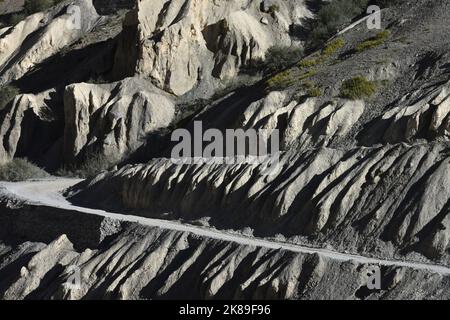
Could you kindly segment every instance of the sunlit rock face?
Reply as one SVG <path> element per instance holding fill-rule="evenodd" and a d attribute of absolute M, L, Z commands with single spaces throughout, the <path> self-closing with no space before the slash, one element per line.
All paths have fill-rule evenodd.
<path fill-rule="evenodd" d="M 237 75 L 241 67 L 246 66 L 252 61 L 264 58 L 268 49 L 273 46 L 299 46 L 289 35 L 290 25 L 301 23 L 301 19 L 311 14 L 302 1 L 274 1 L 268 6 L 265 1 L 233 0 L 220 0 L 216 1 L 200 0 L 184 1 L 178 0 L 158 1 L 140 0 L 133 11 L 129 13 L 124 23 L 124 32 L 116 56 L 115 72 L 117 77 L 137 74 L 151 79 L 154 84 L 161 88 L 180 96 L 204 83 L 213 88 L 218 80 L 231 80 Z"/>
<path fill-rule="evenodd" d="M 47 11 L 43 12 L 39 12 L 29 16 L 22 21 L 15 25 L 4 28 L 0 30 L 0 84 L 4 85 L 12 81 L 17 80 L 23 76 L 35 66 L 58 52 L 63 48 L 71 44 L 80 39 L 93 28 L 100 18 L 95 9 L 91 0 L 77 0 L 70 4 L 63 2 Z"/>

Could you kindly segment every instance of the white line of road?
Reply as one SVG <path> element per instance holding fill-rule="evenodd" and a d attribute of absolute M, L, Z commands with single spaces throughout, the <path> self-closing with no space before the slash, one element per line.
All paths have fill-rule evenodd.
<path fill-rule="evenodd" d="M 99 210 L 81 207 L 73 205 L 64 198 L 61 192 L 66 189 L 82 180 L 73 179 L 47 179 L 49 180 L 29 181 L 17 183 L 4 182 L 0 182 L 0 190 L 28 203 L 38 205 L 42 205 L 115 219 L 122 221 L 132 222 L 147 226 L 171 230 L 191 233 L 203 237 L 237 243 L 243 245 L 279 250 L 286 250 L 298 253 L 311 254 L 317 254 L 324 257 L 340 261 L 353 261 L 363 264 L 387 266 L 406 267 L 415 269 L 426 270 L 444 275 L 450 275 L 450 268 L 443 265 L 422 263 L 418 262 L 371 258 L 353 254 L 337 252 L 329 249 L 315 248 L 299 245 L 248 237 L 237 234 L 231 234 L 219 230 L 185 224 L 176 221 L 162 220 L 130 215 L 126 215 Z"/>

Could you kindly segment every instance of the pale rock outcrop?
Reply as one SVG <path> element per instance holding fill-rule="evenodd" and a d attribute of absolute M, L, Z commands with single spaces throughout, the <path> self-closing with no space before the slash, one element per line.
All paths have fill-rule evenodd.
<path fill-rule="evenodd" d="M 20 278 L 6 290 L 3 298 L 7 300 L 16 299 L 23 299 L 30 294 L 40 286 L 44 275 L 51 271 L 57 264 L 64 266 L 71 262 L 78 254 L 74 252 L 72 244 L 66 236 L 64 234 L 46 247 L 41 251 L 34 255 L 27 265 L 23 266 L 20 271 Z"/>
<path fill-rule="evenodd" d="M 49 102 L 54 100 L 55 91 L 51 90 L 38 94 L 28 94 L 18 95 L 8 107 L 0 113 L 0 163 L 4 163 L 19 155 L 42 161 L 50 151 L 53 159 L 45 163 L 58 167 L 61 163 L 72 164 L 77 160 L 88 161 L 90 156 L 103 156 L 112 165 L 134 151 L 145 142 L 147 135 L 154 131 L 167 126 L 172 122 L 175 112 L 175 105 L 170 96 L 143 80 L 131 78 L 115 83 L 101 85 L 82 83 L 70 85 L 65 89 L 64 99 L 55 105 Z"/>
<path fill-rule="evenodd" d="M 385 113 L 380 120 L 389 124 L 387 129 L 383 137 L 383 141 L 390 142 L 411 141 L 418 138 L 433 138 L 440 137 L 448 140 L 450 137 L 450 82 L 427 90 L 421 89 L 406 96 L 400 101 L 399 106 Z M 416 102 L 412 104 L 405 104 L 412 100 Z"/>
<path fill-rule="evenodd" d="M 136 3 L 134 11 L 130 12 L 124 23 L 124 30 L 116 56 L 115 73 L 117 77 L 130 76 L 137 74 L 151 79 L 154 84 L 161 88 L 177 95 L 181 95 L 202 84 L 212 89 L 219 79 L 226 80 L 234 78 L 242 67 L 253 61 L 264 58 L 268 48 L 275 45 L 280 46 L 300 45 L 294 42 L 289 35 L 289 28 L 293 23 L 300 24 L 302 18 L 311 14 L 302 1 L 276 1 L 276 10 L 271 14 L 261 10 L 261 2 L 245 0 L 219 0 L 215 1 L 203 0 L 159 0 L 155 1 L 141 0 Z M 266 19 L 268 23 L 261 23 L 262 19 Z"/>
<path fill-rule="evenodd" d="M 0 164 L 11 160 L 16 154 L 18 146 L 21 141 L 31 149 L 33 142 L 35 145 L 52 143 L 43 141 L 46 137 L 42 136 L 40 141 L 23 141 L 33 136 L 33 129 L 44 126 L 49 125 L 56 120 L 56 116 L 47 104 L 47 102 L 54 91 L 50 90 L 37 95 L 29 94 L 18 95 L 13 101 L 8 109 L 0 113 L 0 146 Z"/>
<path fill-rule="evenodd" d="M 284 136 L 283 145 L 288 146 L 294 143 L 298 143 L 301 147 L 305 147 L 322 145 L 327 146 L 334 140 L 346 136 L 354 125 L 358 122 L 364 111 L 365 105 L 363 101 L 345 101 L 335 100 L 328 102 L 324 105 L 320 105 L 316 99 L 310 98 L 302 104 L 297 105 L 288 118 L 288 124 Z"/>
<path fill-rule="evenodd" d="M 18 79 L 31 70 L 34 66 L 55 54 L 64 47 L 76 41 L 93 28 L 100 18 L 92 4 L 92 0 L 76 0 L 71 2 L 63 2 L 55 7 L 45 12 L 38 12 L 28 17 L 14 26 L 5 28 L 0 31 L 0 84 L 4 84 Z"/>
<path fill-rule="evenodd" d="M 146 136 L 153 131 L 168 126 L 174 118 L 175 110 L 174 102 L 168 95 L 145 81 L 133 78 L 129 78 L 119 82 L 108 84 L 91 84 L 83 83 L 70 85 L 66 89 L 64 97 L 65 122 L 64 137 L 64 155 L 66 163 L 71 163 L 83 156 L 89 156 L 88 152 L 97 152 L 114 161 L 120 161 L 121 157 L 132 152 L 145 142 Z"/>
<path fill-rule="evenodd" d="M 335 98 L 331 100 L 324 102 L 317 98 L 307 98 L 299 102 L 295 99 L 291 98 L 291 94 L 287 91 L 272 91 L 247 104 L 243 101 L 236 102 L 232 100 L 212 106 L 193 119 L 193 121 L 202 121 L 216 128 L 220 128 L 226 124 L 227 128 L 257 129 L 269 135 L 277 128 L 280 132 L 280 147 L 285 150 L 294 145 L 304 148 L 322 146 L 329 146 L 333 141 L 347 136 L 355 124 L 359 121 L 365 110 L 365 103 L 361 100 L 354 101 Z M 236 93 L 236 99 L 240 99 L 240 93 Z"/>

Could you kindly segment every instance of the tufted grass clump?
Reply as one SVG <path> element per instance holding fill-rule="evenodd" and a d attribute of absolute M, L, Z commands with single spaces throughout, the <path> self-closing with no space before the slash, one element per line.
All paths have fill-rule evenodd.
<path fill-rule="evenodd" d="M 280 6 L 276 4 L 272 4 L 269 8 L 268 13 L 271 14 L 272 17 L 275 17 L 275 14 L 280 11 Z"/>
<path fill-rule="evenodd" d="M 341 37 L 334 40 L 325 46 L 325 47 L 322 51 L 322 55 L 326 56 L 327 57 L 333 54 L 345 46 L 345 40 Z"/>
<path fill-rule="evenodd" d="M 319 58 L 315 59 L 305 59 L 300 61 L 297 65 L 300 68 L 310 68 L 318 65 L 320 62 Z"/>
<path fill-rule="evenodd" d="M 291 70 L 287 70 L 282 72 L 275 75 L 268 79 L 266 83 L 268 87 L 273 88 L 281 88 L 289 86 L 296 82 L 295 81 L 295 80 L 290 71 Z"/>
<path fill-rule="evenodd" d="M 378 33 L 373 37 L 366 40 L 358 45 L 356 49 L 357 52 L 363 52 L 363 51 L 377 47 L 385 43 L 385 41 L 389 38 L 390 34 L 390 30 L 385 30 Z"/>
<path fill-rule="evenodd" d="M 356 77 L 352 78 L 345 81 L 344 82 L 341 87 L 340 94 L 341 97 L 353 100 L 356 100 L 371 97 L 376 91 L 376 86 L 374 82 L 370 81 L 365 78 L 361 76 Z"/>
<path fill-rule="evenodd" d="M 322 91 L 320 87 L 318 86 L 313 82 L 308 80 L 304 80 L 302 83 L 302 87 L 306 90 L 306 95 L 309 97 L 319 97 L 322 95 Z"/>
<path fill-rule="evenodd" d="M 4 109 L 16 96 L 20 94 L 20 93 L 19 89 L 13 86 L 9 85 L 5 86 L 0 88 L 0 111 Z"/>
<path fill-rule="evenodd" d="M 8 181 L 15 182 L 22 181 L 34 178 L 44 178 L 50 176 L 47 172 L 30 162 L 26 159 L 16 158 L 4 164 L 0 165 L 0 181 Z"/>
<path fill-rule="evenodd" d="M 298 80 L 302 81 L 306 79 L 310 78 L 316 75 L 317 74 L 317 70 L 313 69 L 310 70 L 302 74 L 298 77 Z"/>

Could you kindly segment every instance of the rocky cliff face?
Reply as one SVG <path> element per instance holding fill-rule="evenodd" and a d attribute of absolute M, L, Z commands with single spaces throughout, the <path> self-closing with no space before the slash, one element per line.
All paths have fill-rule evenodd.
<path fill-rule="evenodd" d="M 251 1 L 247 0 L 219 1 L 195 0 L 189 1 L 169 0 L 171 1 L 138 1 L 134 10 L 127 15 L 124 24 L 124 31 L 117 51 L 115 67 L 116 76 L 131 76 L 137 74 L 150 79 L 157 86 L 176 95 L 182 95 L 193 89 L 199 88 L 205 96 L 212 94 L 219 80 L 233 80 L 238 74 L 240 69 L 253 61 L 264 58 L 268 49 L 274 45 L 285 46 L 297 45 L 289 35 L 289 29 L 294 23 L 300 24 L 302 18 L 308 17 L 310 13 L 303 1 Z"/>
<path fill-rule="evenodd" d="M 160 90 L 154 88 L 148 83 L 139 81 L 135 79 L 127 79 L 122 82 L 104 85 L 76 84 L 66 87 L 64 99 L 65 128 L 64 135 L 64 147 L 65 163 L 73 164 L 84 155 L 89 154 L 89 147 L 92 151 L 104 155 L 113 162 L 122 160 L 128 153 L 136 149 L 144 142 L 147 135 L 156 130 L 167 127 L 174 119 L 175 107 L 171 98 Z"/>
<path fill-rule="evenodd" d="M 144 144 L 148 134 L 169 125 L 174 117 L 175 107 L 170 96 L 145 81 L 131 78 L 120 82 L 102 85 L 82 83 L 70 85 L 65 88 L 63 98 L 58 99 L 50 97 L 56 92 L 48 91 L 36 95 L 26 94 L 18 96 L 4 112 L 2 116 L 1 133 L 3 138 L 1 161 L 5 162 L 16 156 L 27 156 L 50 165 L 61 163 L 72 165 L 89 160 L 99 154 L 102 159 L 110 161 L 104 167 L 115 164 Z M 41 136 L 41 142 L 34 141 L 36 136 Z"/>
<path fill-rule="evenodd" d="M 2 49 L 0 55 L 0 84 L 3 85 L 20 78 L 38 64 L 58 52 L 63 48 L 72 43 L 80 39 L 83 35 L 91 30 L 100 19 L 95 9 L 90 0 L 77 0 L 72 8 L 78 8 L 75 10 L 70 10 L 66 2 L 47 12 L 40 12 L 27 17 L 26 19 L 13 26 L 7 27 L 0 30 L 0 46 Z"/>

